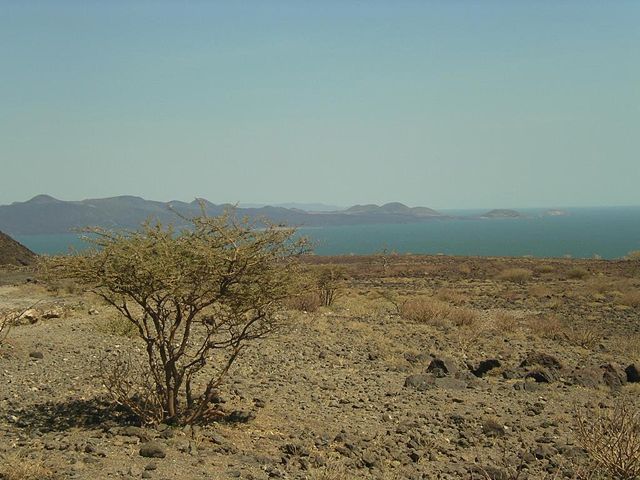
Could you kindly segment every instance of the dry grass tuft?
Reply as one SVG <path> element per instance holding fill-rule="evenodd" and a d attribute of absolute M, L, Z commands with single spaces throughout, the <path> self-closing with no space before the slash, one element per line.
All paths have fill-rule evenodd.
<path fill-rule="evenodd" d="M 462 328 L 472 328 L 478 326 L 480 320 L 480 316 L 478 311 L 469 308 L 459 307 L 454 307 L 449 310 L 447 318 L 454 326 Z"/>
<path fill-rule="evenodd" d="M 587 278 L 590 274 L 589 271 L 584 268 L 580 267 L 575 267 L 567 271 L 566 275 L 568 279 L 579 279 L 579 280 Z"/>
<path fill-rule="evenodd" d="M 532 296 L 538 298 L 548 297 L 553 293 L 551 289 L 547 286 L 543 284 L 536 284 L 528 287 L 528 293 Z"/>
<path fill-rule="evenodd" d="M 623 354 L 635 361 L 640 361 L 640 334 L 633 334 L 629 335 L 623 335 L 616 338 L 612 344 Z"/>
<path fill-rule="evenodd" d="M 548 339 L 557 339 L 563 337 L 564 329 L 563 322 L 555 315 L 547 315 L 542 314 L 530 316 L 526 319 L 526 323 L 530 331 L 535 335 L 541 338 Z"/>
<path fill-rule="evenodd" d="M 635 405 L 629 399 L 623 398 L 616 401 L 612 409 L 596 412 L 578 412 L 576 416 L 577 420 L 577 432 L 579 440 L 597 469 L 606 473 L 610 478 L 622 480 L 632 480 L 640 477 L 640 413 Z"/>
<path fill-rule="evenodd" d="M 470 308 L 460 307 L 456 307 L 435 298 L 421 296 L 423 297 L 415 297 L 404 302 L 400 307 L 400 314 L 402 318 L 418 323 L 424 323 L 442 327 L 450 325 L 467 328 L 477 326 L 479 322 L 480 318 L 479 312 Z"/>
<path fill-rule="evenodd" d="M 503 281 L 508 281 L 516 283 L 523 283 L 532 278 L 533 272 L 530 270 L 522 268 L 509 268 L 504 270 L 503 270 L 497 275 L 496 279 Z"/>
<path fill-rule="evenodd" d="M 443 325 L 446 321 L 452 309 L 450 305 L 439 300 L 429 297 L 422 296 L 412 298 L 404 302 L 400 307 L 400 314 L 403 319 L 418 323 L 424 323 L 438 325 Z"/>
<path fill-rule="evenodd" d="M 468 300 L 468 296 L 460 292 L 454 290 L 450 288 L 442 288 L 436 293 L 436 298 L 441 301 L 454 304 L 459 305 L 463 303 Z"/>
<path fill-rule="evenodd" d="M 635 307 L 640 307 L 640 291 L 631 291 L 621 295 L 623 296 L 619 299 L 619 303 L 627 306 L 637 308 Z"/>
<path fill-rule="evenodd" d="M 539 273 L 540 274 L 547 274 L 552 273 L 555 271 L 555 267 L 553 265 L 547 264 L 541 264 L 543 265 L 539 265 L 534 268 L 535 272 Z"/>
<path fill-rule="evenodd" d="M 599 343 L 602 338 L 603 334 L 602 330 L 594 325 L 587 326 L 571 326 L 564 329 L 564 335 L 569 342 L 569 343 L 580 346 L 587 349 L 594 349 Z"/>
<path fill-rule="evenodd" d="M 520 320 L 514 314 L 504 311 L 497 311 L 492 314 L 493 320 L 493 324 L 494 328 L 497 332 L 502 333 L 510 334 L 514 333 L 520 329 Z"/>
<path fill-rule="evenodd" d="M 96 322 L 96 328 L 99 332 L 111 335 L 133 338 L 138 334 L 138 329 L 132 322 L 120 315 L 114 314 L 113 316 L 107 319 L 102 319 Z"/>
<path fill-rule="evenodd" d="M 49 468 L 41 461 L 32 459 L 21 453 L 14 453 L 0 457 L 0 480 L 61 480 L 62 477 Z"/>
<path fill-rule="evenodd" d="M 308 292 L 293 296 L 285 300 L 285 307 L 294 310 L 304 312 L 316 312 L 321 305 L 321 300 L 320 296 L 317 292 L 313 291 L 314 292 Z"/>

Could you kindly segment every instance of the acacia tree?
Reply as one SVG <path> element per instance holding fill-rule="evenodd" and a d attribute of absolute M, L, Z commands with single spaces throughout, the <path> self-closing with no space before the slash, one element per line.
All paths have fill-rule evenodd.
<path fill-rule="evenodd" d="M 119 402 L 129 407 L 146 421 L 188 424 L 205 419 L 216 411 L 211 403 L 225 375 L 248 341 L 265 336 L 277 326 L 280 302 L 290 296 L 297 270 L 296 257 L 306 251 L 305 240 L 293 240 L 294 230 L 270 226 L 258 228 L 246 221 L 238 221 L 227 213 L 219 217 L 207 217 L 203 212 L 202 216 L 187 220 L 192 224 L 178 234 L 171 226 L 147 223 L 137 232 L 113 232 L 95 228 L 89 230 L 96 248 L 87 253 L 48 259 L 45 265 L 48 274 L 69 278 L 90 288 L 134 325 L 146 348 L 147 361 L 142 364 L 121 359 L 112 363 L 110 373 L 105 376 L 108 389 Z"/>

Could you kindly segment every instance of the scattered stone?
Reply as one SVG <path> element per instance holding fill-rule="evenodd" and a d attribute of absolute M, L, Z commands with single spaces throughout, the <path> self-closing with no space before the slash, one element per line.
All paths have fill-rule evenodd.
<path fill-rule="evenodd" d="M 434 358 L 431 362 L 427 368 L 427 372 L 433 375 L 438 378 L 441 378 L 446 376 L 455 374 L 457 370 L 454 364 L 450 359 L 442 358 Z"/>
<path fill-rule="evenodd" d="M 554 381 L 555 377 L 550 370 L 543 368 L 533 370 L 529 372 L 525 375 L 525 379 L 531 379 L 538 383 L 550 383 Z"/>
<path fill-rule="evenodd" d="M 233 423 L 247 423 L 255 418 L 255 413 L 250 411 L 246 411 L 236 410 L 227 416 L 227 421 Z"/>
<path fill-rule="evenodd" d="M 611 363 L 600 366 L 603 370 L 603 380 L 604 384 L 610 388 L 615 390 L 619 389 L 627 383 L 627 374 L 621 366 Z"/>
<path fill-rule="evenodd" d="M 64 313 L 64 309 L 59 306 L 54 307 L 54 308 L 47 310 L 42 313 L 42 318 L 45 319 L 55 319 L 60 318 L 62 317 Z"/>
<path fill-rule="evenodd" d="M 44 354 L 42 352 L 38 351 L 33 351 L 29 353 L 29 357 L 33 359 L 39 360 L 44 358 Z"/>
<path fill-rule="evenodd" d="M 152 441 L 146 443 L 142 445 L 139 451 L 140 456 L 148 458 L 166 458 L 166 451 L 163 445 L 156 441 Z"/>
<path fill-rule="evenodd" d="M 482 430 L 485 435 L 491 437 L 501 437 L 505 435 L 507 431 L 506 427 L 496 419 L 488 419 L 483 422 L 482 426 Z"/>
<path fill-rule="evenodd" d="M 501 362 L 496 359 L 488 359 L 480 362 L 478 366 L 471 372 L 477 377 L 483 377 L 487 373 L 492 370 L 501 366 Z"/>
<path fill-rule="evenodd" d="M 561 370 L 563 367 L 562 363 L 553 356 L 551 355 L 539 352 L 530 352 L 521 363 L 519 367 L 527 367 L 538 366 L 545 367 L 550 369 Z"/>
<path fill-rule="evenodd" d="M 627 381 L 627 382 L 632 383 L 636 383 L 640 382 L 640 372 L 636 364 L 632 364 L 628 366 L 627 366 L 625 370 Z"/>
<path fill-rule="evenodd" d="M 411 375 L 405 379 L 404 386 L 407 387 L 413 388 L 419 391 L 425 391 L 432 388 L 436 386 L 434 377 L 430 375 L 420 374 Z"/>

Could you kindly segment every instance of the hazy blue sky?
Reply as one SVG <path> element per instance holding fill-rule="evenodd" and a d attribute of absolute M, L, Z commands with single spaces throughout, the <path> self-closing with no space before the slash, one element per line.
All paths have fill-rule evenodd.
<path fill-rule="evenodd" d="M 609 205 L 640 204 L 640 1 L 349 1 L 230 1 L 226 2 L 0 1 L 0 204 L 25 200 L 41 192 L 68 199 L 131 194 L 159 200 L 207 198 L 215 202 L 322 202 L 336 204 L 397 201 L 436 208 Z"/>

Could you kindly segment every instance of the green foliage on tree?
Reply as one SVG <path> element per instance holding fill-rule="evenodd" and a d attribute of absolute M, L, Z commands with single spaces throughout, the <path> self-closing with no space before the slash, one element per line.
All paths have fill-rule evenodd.
<path fill-rule="evenodd" d="M 294 230 L 270 226 L 258 228 L 246 221 L 238 221 L 228 213 L 220 217 L 208 217 L 204 215 L 191 219 L 189 227 L 177 233 L 171 226 L 147 223 L 138 231 L 114 232 L 97 228 L 87 229 L 96 248 L 87 253 L 50 258 L 42 264 L 49 275 L 71 279 L 95 292 L 133 324 L 145 347 L 147 362 L 121 358 L 105 366 L 107 387 L 117 401 L 129 407 L 145 421 L 190 424 L 214 415 L 215 408 L 212 402 L 223 379 L 248 342 L 265 336 L 278 327 L 281 302 L 291 296 L 298 270 L 296 258 L 307 251 L 305 240 L 294 240 Z"/>

